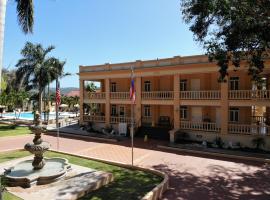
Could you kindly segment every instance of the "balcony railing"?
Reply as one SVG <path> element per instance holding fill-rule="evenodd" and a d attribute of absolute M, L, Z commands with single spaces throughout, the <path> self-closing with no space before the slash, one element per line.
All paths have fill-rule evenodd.
<path fill-rule="evenodd" d="M 105 122 L 105 116 L 90 115 L 84 115 L 83 118 L 84 121 L 95 122 Z"/>
<path fill-rule="evenodd" d="M 209 91 L 181 91 L 180 94 L 180 98 L 183 99 L 202 99 L 200 100 L 207 99 L 220 99 L 220 91 L 214 91 L 216 90 L 212 91 L 211 90 Z"/>
<path fill-rule="evenodd" d="M 174 97 L 174 92 L 172 91 L 154 91 L 150 92 L 142 92 L 142 99 L 147 100 L 172 100 Z"/>
<path fill-rule="evenodd" d="M 270 90 L 233 90 L 229 91 L 229 99 L 237 99 L 241 100 L 256 99 L 270 99 Z"/>
<path fill-rule="evenodd" d="M 241 134 L 258 135 L 269 135 L 270 133 L 270 126 L 266 125 L 257 125 L 239 124 L 229 124 L 229 133 L 237 134 Z"/>
<path fill-rule="evenodd" d="M 220 128 L 216 126 L 218 125 L 216 123 L 206 122 L 201 122 L 185 121 L 181 121 L 180 124 L 180 128 L 182 129 L 191 130 L 204 131 L 215 132 L 219 132 L 220 130 Z"/>
<path fill-rule="evenodd" d="M 128 92 L 111 92 L 110 94 L 110 98 L 113 99 L 129 99 L 130 97 L 130 93 Z"/>
<path fill-rule="evenodd" d="M 257 123 L 257 122 L 261 123 L 265 123 L 266 121 L 266 117 L 262 116 L 251 116 L 252 120 L 253 123 Z"/>
<path fill-rule="evenodd" d="M 92 99 L 105 99 L 105 92 L 90 92 L 89 94 L 89 98 Z"/>
<path fill-rule="evenodd" d="M 119 117 L 111 116 L 110 118 L 110 122 L 113 123 L 124 123 L 131 124 L 131 118 L 129 117 Z"/>

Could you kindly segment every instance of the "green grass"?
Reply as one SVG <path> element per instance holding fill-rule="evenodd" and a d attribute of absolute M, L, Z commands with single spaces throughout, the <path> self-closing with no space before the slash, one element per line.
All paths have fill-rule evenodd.
<path fill-rule="evenodd" d="M 148 192 L 152 189 L 162 181 L 162 177 L 157 176 L 153 174 L 144 172 L 139 170 L 132 170 L 128 169 L 91 160 L 80 158 L 75 156 L 71 156 L 64 154 L 52 152 L 45 153 L 45 157 L 60 157 L 68 159 L 70 163 L 94 169 L 112 173 L 114 177 L 114 181 L 96 191 L 92 192 L 79 200 L 105 200 L 109 199 L 118 200 L 131 200 L 140 199 Z M 13 151 L 15 152 L 4 153 L 0 153 L 0 163 L 8 160 L 26 156 L 30 154 L 24 151 Z M 12 198 L 7 200 L 13 200 Z M 18 200 L 15 197 L 14 200 Z"/>
<path fill-rule="evenodd" d="M 16 136 L 21 135 L 30 134 L 31 132 L 28 127 L 24 127 L 13 125 L 0 124 L 0 137 L 12 136 Z"/>
<path fill-rule="evenodd" d="M 22 200 L 22 199 L 8 192 L 4 192 L 3 196 L 3 200 Z"/>

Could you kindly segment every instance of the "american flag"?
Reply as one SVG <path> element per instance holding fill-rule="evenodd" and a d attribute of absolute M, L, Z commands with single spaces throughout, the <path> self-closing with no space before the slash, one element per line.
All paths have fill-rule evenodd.
<path fill-rule="evenodd" d="M 60 88 L 60 84 L 58 80 L 57 81 L 56 86 L 57 84 L 56 91 L 56 104 L 58 107 L 61 103 L 61 99 Z"/>
<path fill-rule="evenodd" d="M 135 83 L 134 81 L 133 68 L 131 74 L 131 78 L 130 93 L 130 99 L 134 105 L 136 98 Z"/>

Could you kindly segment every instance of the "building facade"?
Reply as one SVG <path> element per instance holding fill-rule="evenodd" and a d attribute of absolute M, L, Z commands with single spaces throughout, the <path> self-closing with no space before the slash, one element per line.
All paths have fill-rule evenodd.
<path fill-rule="evenodd" d="M 219 73 L 219 69 L 215 62 L 208 62 L 208 57 L 203 55 L 182 57 L 178 56 L 172 58 L 143 61 L 139 60 L 132 62 L 91 66 L 80 66 L 79 74 L 80 78 L 80 123 L 91 122 L 100 126 L 106 126 L 113 125 L 116 129 L 119 122 L 131 123 L 131 102 L 129 98 L 129 93 L 131 77 L 131 66 L 134 70 L 135 84 L 136 91 L 135 114 L 135 127 L 142 127 L 146 126 L 155 127 L 166 127 L 170 130 L 168 134 L 172 143 L 176 138 L 176 132 L 179 130 L 187 132 L 194 140 L 211 140 L 220 135 L 225 141 L 240 142 L 247 146 L 251 146 L 250 142 L 253 137 L 264 136 L 268 143 L 270 132 L 270 61 L 266 61 L 264 70 L 261 76 L 261 85 L 256 85 L 248 74 L 245 62 L 241 63 L 241 67 L 236 69 L 231 65 L 228 70 L 229 74 L 226 82 L 218 82 Z M 85 90 L 87 82 L 94 81 L 99 85 L 99 90 L 95 92 L 88 92 Z"/>

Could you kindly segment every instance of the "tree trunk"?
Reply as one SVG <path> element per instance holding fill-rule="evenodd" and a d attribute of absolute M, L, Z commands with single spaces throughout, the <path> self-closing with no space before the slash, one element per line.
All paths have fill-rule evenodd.
<path fill-rule="evenodd" d="M 39 91 L 39 100 L 38 107 L 38 111 L 41 117 L 42 113 L 42 98 L 43 94 L 42 96 L 43 92 L 40 88 Z"/>
<path fill-rule="evenodd" d="M 47 119 L 48 123 L 49 121 L 50 107 L 50 83 L 48 83 L 48 95 L 47 93 L 48 97 L 48 111 L 47 116 L 48 114 Z"/>
<path fill-rule="evenodd" d="M 0 87 L 1 85 L 2 86 L 1 82 L 2 78 L 2 74 L 3 58 L 3 54 L 4 40 L 4 36 L 5 20 L 6 4 L 7 0 L 0 0 Z M 0 88 L 0 93 L 1 91 L 1 87 Z"/>

